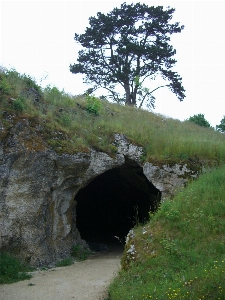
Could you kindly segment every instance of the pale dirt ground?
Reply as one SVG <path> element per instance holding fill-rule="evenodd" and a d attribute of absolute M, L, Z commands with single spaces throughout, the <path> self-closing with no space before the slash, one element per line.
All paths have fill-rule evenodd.
<path fill-rule="evenodd" d="M 120 260 L 122 255 L 122 251 L 113 251 L 115 252 L 110 252 L 95 254 L 91 256 L 85 261 L 77 262 L 70 266 L 49 269 L 44 271 L 38 271 L 32 272 L 32 278 L 28 280 L 23 281 L 12 284 L 0 285 L 0 300 L 67 300 L 71 299 L 80 300 L 102 300 L 107 298 L 107 288 L 111 281 L 117 274 L 120 268 Z M 28 284 L 34 284 L 31 286 Z"/>

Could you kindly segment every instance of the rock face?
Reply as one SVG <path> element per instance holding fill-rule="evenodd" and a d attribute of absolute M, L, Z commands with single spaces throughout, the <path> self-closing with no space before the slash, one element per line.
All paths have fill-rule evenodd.
<path fill-rule="evenodd" d="M 198 174 L 195 172 L 187 168 L 187 166 L 185 163 L 184 165 L 176 164 L 172 166 L 164 165 L 160 167 L 148 162 L 146 162 L 143 167 L 143 171 L 148 180 L 153 183 L 155 187 L 161 191 L 162 195 L 162 199 L 174 195 L 176 191 L 183 187 L 186 183 L 187 181 L 188 180 L 184 178 L 196 178 Z"/>
<path fill-rule="evenodd" d="M 29 151 L 22 147 L 9 151 L 5 144 L 0 144 L 0 246 L 1 250 L 13 251 L 32 265 L 36 266 L 47 265 L 69 255 L 72 245 L 79 243 L 85 244 L 81 237 L 76 225 L 76 202 L 75 197 L 79 190 L 83 189 L 97 177 L 110 170 L 126 167 L 127 175 L 121 178 L 129 177 L 129 168 L 133 164 L 139 173 L 150 181 L 163 197 L 171 196 L 176 189 L 181 187 L 187 182 L 187 178 L 197 175 L 185 166 L 176 165 L 172 166 L 165 165 L 161 167 L 148 162 L 142 165 L 140 161 L 142 154 L 142 149 L 129 143 L 124 135 L 115 134 L 115 145 L 118 151 L 114 158 L 104 153 L 91 150 L 89 153 L 82 153 L 57 155 L 54 151 L 47 149 L 36 151 Z M 7 142 L 18 144 L 17 140 L 11 140 Z"/>

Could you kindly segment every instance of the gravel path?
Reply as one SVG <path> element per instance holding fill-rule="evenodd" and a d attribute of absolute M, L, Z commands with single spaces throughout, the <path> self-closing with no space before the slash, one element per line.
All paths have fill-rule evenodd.
<path fill-rule="evenodd" d="M 81 262 L 75 262 L 72 266 L 64 267 L 54 268 L 43 271 L 36 271 L 32 273 L 33 278 L 12 284 L 0 285 L 0 300 L 66 300 L 70 299 L 81 300 L 102 300 L 107 298 L 107 288 L 114 276 L 116 276 L 120 268 L 120 260 L 122 255 L 122 251 L 113 251 L 115 252 L 110 252 L 95 254 L 90 257 L 86 260 Z"/>

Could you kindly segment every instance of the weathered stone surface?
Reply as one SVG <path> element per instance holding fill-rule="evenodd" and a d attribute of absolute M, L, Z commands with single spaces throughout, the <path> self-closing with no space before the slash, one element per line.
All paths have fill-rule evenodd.
<path fill-rule="evenodd" d="M 143 150 L 142 148 L 135 145 L 131 144 L 123 134 L 115 134 L 115 145 L 117 146 L 118 150 L 118 152 L 126 157 L 127 157 L 136 161 L 140 162 L 140 159 L 143 154 Z"/>
<path fill-rule="evenodd" d="M 160 167 L 148 162 L 146 162 L 143 166 L 143 171 L 145 175 L 148 179 L 155 187 L 161 191 L 162 195 L 162 199 L 165 198 L 169 197 L 174 196 L 175 192 L 185 186 L 185 185 L 188 181 L 188 179 L 192 177 L 194 178 L 198 175 L 196 173 L 189 169 L 188 169 L 186 164 L 184 165 L 176 164 L 172 166 L 172 167 L 168 165 L 164 165 Z"/>
<path fill-rule="evenodd" d="M 76 226 L 76 204 L 74 199 L 79 190 L 87 185 L 96 177 L 111 169 L 123 166 L 128 158 L 131 163 L 133 161 L 141 166 L 140 159 L 143 152 L 141 147 L 130 144 L 124 135 L 115 134 L 115 144 L 119 150 L 114 159 L 105 153 L 92 150 L 88 153 L 67 154 L 59 155 L 48 149 L 40 151 L 28 151 L 22 146 L 17 146 L 20 142 L 18 136 L 12 136 L 15 145 L 0 145 L 0 249 L 13 251 L 30 263 L 37 266 L 50 264 L 60 258 L 68 256 L 72 245 L 78 243 L 86 243 L 81 238 Z M 143 166 L 143 172 L 147 178 L 165 197 L 174 194 L 175 190 L 183 186 L 187 181 L 187 174 L 194 175 L 186 166 L 175 165 L 171 167 L 167 166 L 160 167 L 146 162 Z"/>

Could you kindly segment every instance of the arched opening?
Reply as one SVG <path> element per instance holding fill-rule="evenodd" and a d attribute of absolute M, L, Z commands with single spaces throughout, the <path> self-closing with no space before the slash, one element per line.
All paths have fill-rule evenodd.
<path fill-rule="evenodd" d="M 159 204 L 161 197 L 161 193 L 145 176 L 141 167 L 135 161 L 127 160 L 123 166 L 109 170 L 95 178 L 86 186 L 79 191 L 75 198 L 76 204 L 76 226 L 81 234 L 81 238 L 90 243 L 101 243 L 110 244 L 114 242 L 123 241 L 129 230 L 135 226 L 137 222 L 142 223 L 146 222 L 149 218 L 149 211 L 155 211 Z"/>

